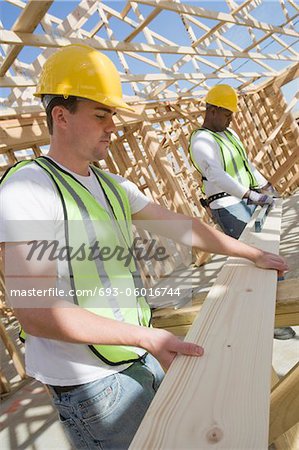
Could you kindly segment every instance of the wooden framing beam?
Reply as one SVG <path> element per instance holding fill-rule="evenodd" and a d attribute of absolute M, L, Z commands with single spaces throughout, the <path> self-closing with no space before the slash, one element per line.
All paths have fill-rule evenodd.
<path fill-rule="evenodd" d="M 264 54 L 256 52 L 241 52 L 226 50 L 214 49 L 194 48 L 186 46 L 172 45 L 174 46 L 166 45 L 162 46 L 160 45 L 141 43 L 130 43 L 113 40 L 106 40 L 94 35 L 93 39 L 84 39 L 84 43 L 93 47 L 99 50 L 111 51 L 134 52 L 140 52 L 158 54 L 165 54 L 198 55 L 216 57 L 232 57 L 246 59 L 254 59 L 282 61 L 297 61 L 297 57 L 293 55 L 288 55 Z M 82 39 L 78 38 L 64 37 L 54 37 L 50 35 L 33 34 L 24 32 L 16 32 L 4 29 L 0 31 L 0 43 L 9 44 L 35 46 L 33 47 L 55 48 L 62 47 L 71 44 L 82 43 Z"/>
<path fill-rule="evenodd" d="M 277 87 L 281 87 L 293 80 L 294 80 L 299 77 L 299 62 L 298 62 L 289 67 L 281 72 L 275 79 L 276 80 L 270 80 L 263 83 L 255 87 L 256 88 L 250 91 L 251 92 L 257 92 L 262 90 L 269 86 L 274 82 Z"/>
<path fill-rule="evenodd" d="M 277 170 L 273 176 L 271 176 L 269 181 L 274 185 L 286 174 L 293 165 L 299 161 L 299 145 L 288 158 Z M 299 139 L 296 140 L 299 141 Z"/>
<path fill-rule="evenodd" d="M 49 23 L 56 23 L 54 36 L 67 36 L 71 34 L 78 33 L 78 27 L 83 25 L 89 19 L 91 12 L 96 9 L 97 5 L 93 0 L 81 0 L 74 10 L 66 16 L 63 20 L 49 14 L 45 15 L 46 24 L 42 24 L 45 31 L 49 29 Z M 29 70 L 25 71 L 27 74 L 33 75 L 40 72 L 43 63 L 50 55 L 52 51 L 46 50 L 39 55 L 33 63 L 29 65 Z M 14 104 L 21 105 L 20 97 L 23 92 L 15 88 L 7 99 L 9 105 Z M 84 31 L 81 29 L 80 34 L 84 35 Z M 54 31 L 50 25 L 50 32 Z"/>
<path fill-rule="evenodd" d="M 272 77 L 276 74 L 272 72 L 256 73 L 252 72 L 236 73 L 223 73 L 176 73 L 168 74 L 164 73 L 138 74 L 121 74 L 120 76 L 122 83 L 142 82 L 163 81 L 177 81 L 181 80 L 190 81 L 213 79 L 235 79 L 240 77 L 247 78 L 251 78 L 254 76 Z M 0 79 L 0 87 L 30 87 L 36 85 L 37 81 L 28 77 L 6 75 Z"/>
<path fill-rule="evenodd" d="M 296 450 L 299 446 L 299 423 L 298 423 L 286 432 L 280 435 L 274 442 L 275 450 Z M 280 379 L 274 369 L 272 368 L 271 382 L 272 388 L 272 393 L 274 389 L 278 384 L 280 380 Z M 272 413 L 271 408 L 270 410 L 270 416 Z"/>
<path fill-rule="evenodd" d="M 148 15 L 146 19 L 145 19 L 136 27 L 134 31 L 131 32 L 124 40 L 124 42 L 128 42 L 132 41 L 134 37 L 138 35 L 152 20 L 154 20 L 161 11 L 161 8 L 157 7 L 159 8 L 156 8 Z"/>
<path fill-rule="evenodd" d="M 276 38 L 273 31 L 267 33 L 263 36 L 256 40 L 253 35 L 252 45 L 248 46 L 243 50 L 248 52 L 257 46 L 262 42 L 270 37 Z M 240 87 L 240 89 L 244 89 L 248 85 L 260 78 L 260 76 L 254 76 L 252 79 L 244 83 Z M 233 62 L 237 58 L 232 58 L 215 70 L 220 70 L 226 67 Z M 264 67 L 268 70 L 271 70 L 271 67 L 264 63 L 259 60 L 255 59 L 256 63 Z M 289 17 L 285 23 L 280 26 L 284 27 L 296 17 L 296 15 L 292 17 Z M 209 33 L 213 30 L 217 30 L 218 25 L 224 26 L 224 22 L 217 25 L 209 30 L 207 34 L 209 37 Z M 230 13 L 234 15 L 239 8 L 237 8 Z M 206 41 L 201 41 L 201 37 L 198 41 L 198 45 L 200 42 L 203 43 Z M 244 12 L 245 16 L 248 16 L 248 11 Z M 240 7 L 245 6 L 245 1 Z M 190 88 L 190 93 L 192 90 Z M 251 19 L 253 18 L 249 16 Z M 284 41 L 279 40 L 282 42 Z M 298 60 L 298 54 L 297 57 Z M 252 29 L 251 32 L 252 34 Z"/>
<path fill-rule="evenodd" d="M 20 88 L 31 87 L 36 86 L 37 82 L 34 80 L 28 77 L 18 76 L 4 75 L 6 76 L 0 77 L 0 87 L 2 88 L 6 88 L 11 87 L 9 88 L 20 87 Z"/>
<path fill-rule="evenodd" d="M 11 388 L 9 382 L 1 368 L 0 370 L 0 395 L 9 393 L 11 390 Z"/>
<path fill-rule="evenodd" d="M 209 449 L 217 444 L 218 448 L 253 448 L 266 449 L 268 445 L 270 385 L 270 376 L 277 276 L 276 271 L 259 269 L 247 261 L 235 258 L 229 258 L 219 275 L 207 298 L 201 311 L 185 339 L 205 347 L 205 355 L 201 358 L 178 356 L 170 367 L 133 440 L 130 449 L 169 449 L 194 448 Z M 253 218 L 246 231 L 247 241 L 267 251 L 279 252 L 281 201 L 267 217 L 262 233 L 257 234 L 252 232 Z"/>
<path fill-rule="evenodd" d="M 41 146 L 49 143 L 49 135 L 46 121 L 45 112 L 39 107 L 31 107 L 38 110 L 29 117 L 12 117 L 5 120 L 0 120 L 0 154 L 6 152 L 10 149 L 19 150 L 29 148 L 34 144 Z M 124 124 L 128 126 L 133 124 L 142 122 L 142 113 L 145 109 L 142 106 L 136 107 L 136 113 L 121 113 L 115 121 L 117 129 L 123 129 Z M 158 123 L 167 120 L 174 120 L 177 116 L 177 112 L 172 112 L 167 115 L 148 114 L 147 121 L 154 123 Z M 7 111 L 4 111 L 4 115 L 9 116 L 13 110 L 8 109 Z M 194 108 L 193 114 L 200 114 L 200 111 Z M 20 113 L 26 113 L 26 108 L 20 110 Z"/>
<path fill-rule="evenodd" d="M 18 61 L 13 62 L 13 68 L 17 75 L 29 74 L 27 79 L 4 78 L 0 86 L 11 88 L 12 92 L 9 98 L 9 103 L 20 106 L 23 95 L 23 88 L 32 86 L 31 81 L 39 70 L 43 62 L 51 53 L 51 49 L 84 39 L 85 43 L 92 45 L 96 48 L 116 52 L 127 74 L 131 73 L 129 64 L 123 64 L 125 54 L 161 70 L 162 75 L 159 79 L 157 74 L 153 74 L 153 79 L 142 75 L 136 75 L 136 79 L 129 82 L 139 101 L 143 99 L 172 99 L 199 95 L 195 89 L 204 83 L 206 79 L 226 77 L 240 81 L 242 89 L 262 77 L 273 78 L 276 74 L 266 62 L 266 59 L 297 62 L 298 54 L 276 34 L 291 31 L 287 26 L 296 16 L 286 13 L 285 4 L 280 5 L 287 20 L 277 28 L 255 20 L 249 13 L 260 5 L 258 0 L 246 0 L 240 5 L 230 1 L 231 13 L 221 13 L 174 2 L 143 0 L 126 4 L 122 13 L 102 2 L 97 4 L 91 0 L 82 0 L 78 6 L 63 20 L 50 14 L 46 13 L 40 23 L 46 34 L 22 33 L 23 29 L 19 35 L 7 35 L 9 30 L 0 31 L 7 45 L 21 46 L 28 45 L 47 49 L 39 55 L 34 63 L 22 68 Z M 194 32 L 191 47 L 180 46 L 149 28 L 150 22 L 163 10 L 178 13 L 184 21 L 193 23 L 204 31 L 204 35 L 197 38 Z M 225 33 L 231 26 L 248 26 L 250 34 L 254 28 L 263 29 L 265 35 L 257 38 L 252 35 L 253 41 L 250 46 L 243 50 L 225 37 Z M 263 72 L 243 73 L 234 72 L 230 64 L 237 58 L 251 59 L 265 69 Z M 112 36 L 113 28 L 109 24 L 109 18 L 117 18 L 133 29 L 123 41 L 119 42 Z M 289 54 L 265 54 L 261 51 L 250 51 L 271 36 L 282 46 L 281 53 L 290 50 Z M 223 64 L 215 67 L 215 73 L 198 78 L 202 73 L 200 63 L 213 65 L 206 57 L 223 58 Z M 100 13 L 101 17 L 106 14 L 106 21 L 102 19 L 91 32 L 80 28 L 97 9 Z M 183 56 L 171 67 L 166 67 L 162 59 L 163 52 Z M 189 69 L 187 75 L 178 73 L 189 60 L 194 66 L 197 75 L 191 80 Z M 138 3 L 150 4 L 153 8 L 144 18 L 138 9 Z M 144 32 L 147 43 L 129 43 L 140 31 Z M 96 35 L 98 29 L 103 26 L 107 27 L 108 39 L 102 39 Z M 191 88 L 180 93 L 180 80 L 185 80 L 191 83 Z M 215 26 L 211 27 L 199 21 L 199 17 L 215 19 Z M 18 0 L 9 0 L 16 4 L 25 10 L 27 4 Z M 127 15 L 132 8 L 139 21 L 134 21 Z M 217 49 L 209 48 L 213 34 L 217 44 Z M 143 53 L 153 53 L 155 60 L 145 57 Z M 145 84 L 141 87 L 137 85 L 138 81 Z M 187 25 L 187 31 L 191 37 L 190 28 Z M 58 26 L 52 31 L 52 24 Z M 175 85 L 173 90 L 168 88 L 173 84 Z M 172 78 L 173 72 L 177 76 Z"/>
<path fill-rule="evenodd" d="M 20 32 L 25 32 L 29 33 L 33 32 L 52 4 L 54 0 L 48 1 L 41 1 L 31 0 L 25 7 L 21 14 L 13 26 L 11 31 Z M 23 47 L 22 45 L 18 45 L 11 48 L 8 52 L 0 68 L 0 77 L 4 76 L 7 71 L 10 67 L 21 51 Z"/>
<path fill-rule="evenodd" d="M 127 17 L 123 17 L 117 12 L 106 5 L 102 3 L 102 8 L 106 10 L 110 15 L 119 19 L 123 19 L 127 25 L 134 27 L 132 28 L 138 27 L 138 23 Z M 168 82 L 166 83 L 161 83 L 161 85 L 155 89 L 151 89 L 151 93 L 148 97 L 149 99 L 156 98 L 158 94 L 166 89 L 170 85 L 174 82 Z M 190 55 L 185 55 L 176 62 L 170 69 L 172 73 L 176 73 L 180 67 L 181 67 L 190 60 Z M 148 28 L 148 33 L 154 38 L 159 41 L 167 45 L 177 45 L 173 42 L 163 36 L 149 29 Z M 218 66 L 212 63 L 207 59 L 202 58 L 199 56 L 193 56 L 191 61 L 197 62 L 195 61 L 201 62 L 211 67 L 214 67 L 218 72 L 221 70 L 225 72 L 223 69 L 218 69 Z M 236 46 L 229 41 L 225 37 L 219 36 L 222 40 L 236 50 L 241 51 L 242 49 Z M 138 59 L 142 56 L 130 52 L 130 56 Z M 150 60 L 146 62 L 151 65 L 156 66 L 153 61 Z M 201 24 L 202 28 L 203 26 L 206 31 L 210 29 L 205 25 Z M 195 19 L 189 16 L 188 17 L 189 20 L 195 21 Z M 259 62 L 258 64 L 264 65 L 264 63 Z"/>
<path fill-rule="evenodd" d="M 296 9 L 299 13 L 299 6 L 297 5 L 296 4 L 293 0 L 288 0 L 288 4 L 289 2 L 295 10 Z"/>
<path fill-rule="evenodd" d="M 279 54 L 285 50 L 289 49 L 291 53 L 297 55 L 297 60 L 298 58 L 298 54 L 292 50 L 291 52 L 291 47 L 287 46 L 279 37 L 275 35 L 273 31 L 268 32 L 263 36 L 258 39 L 254 36 L 253 32 L 251 29 L 252 39 L 252 44 L 247 47 L 246 47 L 245 51 L 249 51 L 257 47 L 259 50 L 259 45 L 267 39 L 271 38 L 277 42 L 284 47 L 278 54 Z M 295 16 L 285 18 L 287 19 L 285 23 L 281 24 L 281 28 L 284 28 L 297 17 L 297 14 L 293 15 Z M 247 82 L 240 86 L 240 89 L 243 89 L 251 83 Z M 247 12 L 246 14 L 245 12 L 245 17 L 250 19 L 251 20 L 254 18 Z M 262 77 L 260 76 L 258 77 L 253 77 L 252 79 L 252 83 Z M 282 10 L 283 8 L 283 4 L 281 4 Z M 258 62 L 256 63 L 260 64 L 262 63 Z M 267 66 L 267 67 L 269 71 L 269 66 Z"/>
<path fill-rule="evenodd" d="M 298 33 L 292 29 L 273 26 L 255 19 L 245 20 L 241 20 L 237 19 L 231 14 L 219 12 L 211 11 L 207 10 L 207 9 L 182 3 L 175 3 L 171 1 L 159 0 L 134 0 L 138 3 L 144 4 L 155 7 L 159 6 L 160 7 L 166 10 L 169 10 L 181 14 L 191 15 L 205 18 L 207 19 L 223 21 L 237 25 L 242 26 L 255 28 L 264 31 L 269 31 L 289 36 L 298 37 Z"/>
<path fill-rule="evenodd" d="M 293 98 L 281 116 L 280 119 L 276 125 L 274 130 L 272 132 L 267 138 L 264 143 L 266 145 L 271 143 L 275 138 L 282 128 L 285 122 L 289 117 L 289 115 L 290 111 L 294 108 L 297 103 L 299 99 L 299 91 L 297 91 Z"/>
<path fill-rule="evenodd" d="M 274 441 L 281 435 L 287 431 L 292 427 L 299 422 L 299 361 L 288 373 L 274 387 L 271 393 L 270 422 L 269 441 L 270 445 Z"/>
<path fill-rule="evenodd" d="M 150 99 L 156 98 L 159 94 L 161 92 L 174 82 L 168 82 L 166 83 L 161 83 L 160 86 L 153 90 L 151 90 L 151 94 L 147 97 Z M 178 65 L 182 66 L 184 64 L 189 61 L 188 54 L 179 59 L 171 68 L 175 73 L 177 70 Z M 251 2 L 248 6 L 246 1 L 234 10 L 231 14 L 242 11 L 246 6 L 246 11 L 251 7 L 255 7 L 257 6 L 256 2 Z M 210 31 L 209 27 L 203 24 L 196 19 L 192 16 L 186 15 L 189 21 L 195 24 L 206 31 L 206 32 Z M 242 49 L 234 44 L 216 31 L 217 37 L 225 43 L 230 46 L 236 50 L 240 51 Z M 160 40 L 166 44 L 171 45 L 174 43 L 150 30 L 149 31 L 152 36 Z M 206 59 L 198 57 L 200 56 L 196 56 L 191 59 L 195 62 L 196 61 L 201 62 L 211 67 L 214 66 Z M 215 65 L 216 72 L 223 71 L 225 67 L 235 59 L 235 57 L 227 62 L 220 67 Z M 271 67 L 266 64 L 260 60 L 256 59 L 255 62 L 265 68 L 271 71 Z M 126 23 L 132 26 L 139 26 L 136 24 L 129 18 L 125 17 Z M 260 77 L 255 77 L 250 80 L 242 85 L 244 87 L 249 84 L 251 84 L 254 80 Z M 110 13 L 116 17 L 120 16 L 114 11 L 109 8 Z M 265 39 L 269 37 L 270 33 L 266 33 L 264 37 Z M 234 25 L 232 24 L 226 24 L 226 28 Z M 192 89 L 187 91 L 187 95 L 190 95 Z M 252 49 L 255 45 L 255 41 L 250 47 Z M 290 18 L 286 23 L 281 26 L 284 26 L 292 19 Z M 107 9 L 107 5 L 103 5 L 103 8 Z M 195 88 L 199 84 L 195 83 Z M 217 27 L 216 25 L 212 30 Z M 224 25 L 221 26 L 223 29 Z M 206 44 L 209 45 L 210 43 Z"/>
<path fill-rule="evenodd" d="M 21 378 L 22 379 L 28 378 L 25 371 L 23 362 L 17 349 L 14 343 L 8 334 L 0 318 L 0 337 L 2 340 L 10 356 L 17 371 Z"/>
<path fill-rule="evenodd" d="M 6 121 L 0 121 L 0 154 L 3 153 L 12 148 L 15 150 L 20 150 L 28 148 L 35 144 L 40 145 L 45 145 L 49 143 L 49 135 L 45 117 L 45 113 L 38 115 L 34 115 L 34 119 L 31 117 L 27 119 L 23 118 L 18 119 L 13 119 Z"/>
<path fill-rule="evenodd" d="M 193 43 L 194 48 L 195 47 L 201 44 L 204 44 L 207 39 L 214 36 L 221 28 L 228 25 L 226 21 L 221 21 L 216 25 L 208 30 L 207 31 L 207 32 Z M 241 12 L 244 8 L 252 3 L 252 0 L 248 0 L 241 4 L 230 13 L 233 16 Z M 220 37 L 220 32 L 219 35 Z"/>

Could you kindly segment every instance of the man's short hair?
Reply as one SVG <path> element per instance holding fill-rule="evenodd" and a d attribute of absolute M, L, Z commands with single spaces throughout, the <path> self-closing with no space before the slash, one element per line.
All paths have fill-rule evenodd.
<path fill-rule="evenodd" d="M 206 110 L 210 110 L 214 108 L 219 108 L 215 105 L 211 105 L 213 104 L 206 103 Z"/>
<path fill-rule="evenodd" d="M 66 108 L 71 114 L 75 113 L 77 108 L 78 102 L 78 100 L 76 96 L 70 96 L 66 98 L 62 96 L 52 96 L 44 95 L 42 99 L 42 101 L 45 107 L 47 119 L 47 123 L 50 135 L 54 134 L 53 133 L 53 122 L 52 111 L 55 106 L 62 106 Z"/>
<path fill-rule="evenodd" d="M 222 111 L 226 111 L 233 112 L 225 108 L 220 106 L 214 105 L 207 103 L 206 104 L 206 110 L 218 109 L 218 110 Z"/>

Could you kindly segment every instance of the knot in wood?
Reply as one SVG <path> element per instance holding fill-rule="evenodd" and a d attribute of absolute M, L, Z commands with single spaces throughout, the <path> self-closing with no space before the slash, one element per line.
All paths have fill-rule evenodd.
<path fill-rule="evenodd" d="M 214 427 L 210 430 L 209 430 L 206 436 L 207 436 L 207 440 L 211 443 L 216 443 L 220 441 L 223 437 L 223 431 L 218 427 Z"/>

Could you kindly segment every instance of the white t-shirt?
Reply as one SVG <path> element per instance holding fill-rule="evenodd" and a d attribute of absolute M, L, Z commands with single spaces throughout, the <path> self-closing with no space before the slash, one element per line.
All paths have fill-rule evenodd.
<path fill-rule="evenodd" d="M 0 236 L 0 242 L 13 242 L 54 238 L 53 235 L 49 236 L 57 224 L 62 224 L 64 218 L 62 204 L 58 193 L 48 174 L 35 163 L 31 163 L 21 168 L 6 181 L 0 190 L 0 215 L 1 219 Z M 26 350 L 25 355 L 26 370 L 27 374 L 46 384 L 66 386 L 87 383 L 107 376 L 127 368 L 130 364 L 115 366 L 107 365 L 94 355 L 87 345 L 70 343 L 27 335 L 25 346 Z M 141 193 L 135 184 L 120 176 L 109 173 L 111 177 L 118 182 L 127 193 L 133 215 L 144 208 L 150 201 L 145 195 Z M 103 192 L 92 171 L 87 177 L 72 172 L 60 165 L 64 169 L 69 172 L 85 186 L 102 206 L 109 212 Z M 70 289 L 67 262 L 58 261 L 58 271 L 57 288 L 66 292 Z M 34 226 L 35 222 L 39 226 Z M 38 297 L 34 297 L 37 302 Z"/>
<path fill-rule="evenodd" d="M 208 131 L 201 130 L 192 135 L 191 142 L 193 159 L 200 168 L 203 175 L 208 179 L 204 181 L 205 189 L 205 193 L 207 197 L 223 192 L 230 194 L 230 196 L 215 200 L 210 205 L 211 209 L 224 208 L 239 203 L 248 189 L 241 184 L 224 171 L 220 152 L 219 145 L 214 138 Z M 249 165 L 260 187 L 266 185 L 267 181 L 253 165 L 248 159 Z M 230 142 L 223 131 L 217 133 L 224 139 Z M 229 129 L 235 136 L 239 139 L 237 135 L 233 130 Z"/>

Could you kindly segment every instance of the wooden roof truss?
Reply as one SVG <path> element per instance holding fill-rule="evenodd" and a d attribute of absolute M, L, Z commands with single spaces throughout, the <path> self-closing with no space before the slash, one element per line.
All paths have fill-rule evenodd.
<path fill-rule="evenodd" d="M 85 43 L 107 53 L 116 64 L 120 72 L 127 101 L 134 103 L 171 100 L 193 97 L 202 97 L 211 85 L 221 82 L 228 83 L 245 92 L 256 88 L 261 81 L 269 81 L 298 62 L 297 47 L 299 35 L 296 25 L 298 21 L 299 7 L 293 0 L 280 0 L 274 3 L 280 6 L 281 24 L 271 25 L 271 5 L 268 3 L 269 19 L 267 23 L 259 19 L 259 12 L 268 2 L 261 0 L 245 0 L 241 4 L 231 0 L 225 0 L 226 12 L 213 10 L 215 4 L 211 1 L 211 11 L 200 7 L 197 1 L 194 6 L 180 1 L 146 0 L 119 2 L 83 0 L 66 17 L 50 12 L 55 1 L 39 1 L 5 0 L 21 11 L 11 29 L 6 29 L 1 21 L 0 39 L 1 53 L 0 88 L 7 88 L 0 100 L 2 108 L 14 108 L 38 105 L 38 100 L 31 98 L 43 63 L 57 48 L 73 43 Z M 24 61 L 22 49 L 39 49 L 36 59 L 29 63 Z M 171 19 L 177 29 L 177 33 L 172 32 L 167 24 Z M 279 70 L 275 67 L 279 62 Z"/>

